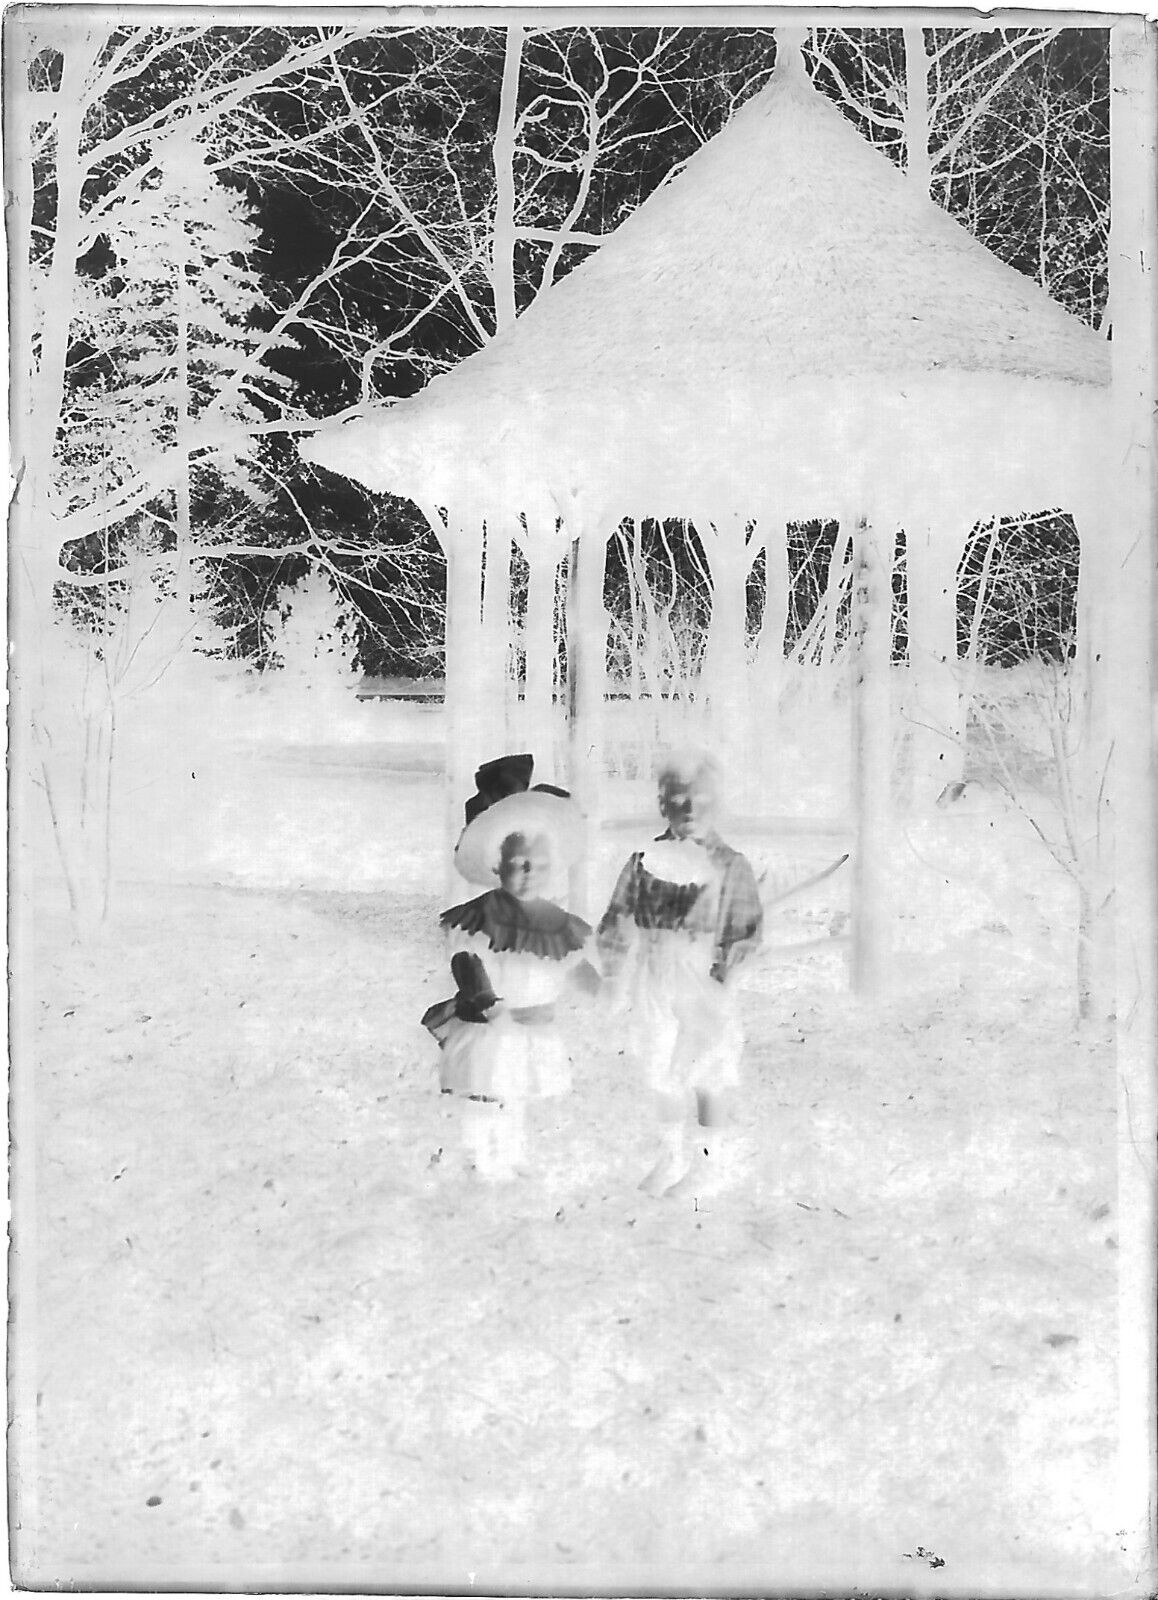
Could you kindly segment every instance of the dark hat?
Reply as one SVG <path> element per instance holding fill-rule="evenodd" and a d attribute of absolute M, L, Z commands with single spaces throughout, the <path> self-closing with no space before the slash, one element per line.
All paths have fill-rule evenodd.
<path fill-rule="evenodd" d="M 534 757 L 530 754 L 503 755 L 481 765 L 475 775 L 477 793 L 465 802 L 465 821 L 468 825 L 478 815 L 499 800 L 516 793 L 524 792 L 529 788 L 534 767 Z"/>
<path fill-rule="evenodd" d="M 465 824 L 469 826 L 476 818 L 499 801 L 530 790 L 535 760 L 530 753 L 498 757 L 480 766 L 475 775 L 477 793 L 468 799 L 465 805 Z M 532 792 L 542 793 L 565 799 L 570 799 L 570 791 L 551 784 L 539 783 L 533 786 Z"/>

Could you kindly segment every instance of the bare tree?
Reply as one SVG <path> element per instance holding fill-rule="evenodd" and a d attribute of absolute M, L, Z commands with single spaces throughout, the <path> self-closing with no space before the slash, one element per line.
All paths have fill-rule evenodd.
<path fill-rule="evenodd" d="M 208 157 L 227 120 L 289 80 L 301 83 L 357 36 L 343 28 L 301 31 L 111 26 L 84 14 L 23 12 L 8 29 L 6 108 L 13 179 L 13 438 L 18 486 L 13 508 L 14 606 L 20 642 L 17 745 L 25 772 L 59 795 L 67 764 L 49 768 L 61 745 L 50 724 L 59 585 L 109 594 L 92 615 L 123 607 L 123 587 L 180 567 L 186 594 L 193 590 L 191 478 L 227 468 L 244 461 L 268 473 L 259 440 L 293 416 L 276 398 L 286 386 L 268 360 L 285 338 L 284 327 L 250 338 L 246 310 L 258 300 L 243 217 L 213 176 Z M 201 554 L 238 556 L 253 545 L 250 535 L 206 542 Z M 112 737 L 84 740 L 85 752 L 108 764 Z M 86 769 L 71 776 L 84 788 L 95 776 Z M 95 648 L 107 666 L 111 638 Z M 302 547 L 313 538 L 303 517 Z"/>

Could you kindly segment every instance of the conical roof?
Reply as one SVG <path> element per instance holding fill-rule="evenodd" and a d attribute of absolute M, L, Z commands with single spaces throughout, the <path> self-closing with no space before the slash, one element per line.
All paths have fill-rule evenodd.
<path fill-rule="evenodd" d="M 441 504 L 466 503 L 483 511 L 565 508 L 577 493 L 599 514 L 679 514 L 774 507 L 813 515 L 843 499 L 897 505 L 951 500 L 965 514 L 1064 503 L 1078 445 L 1096 427 L 1110 372 L 1106 342 L 990 252 L 914 186 L 810 85 L 797 52 L 784 51 L 770 83 L 579 268 L 533 303 L 512 328 L 415 397 L 315 441 L 304 453 L 369 485 Z"/>

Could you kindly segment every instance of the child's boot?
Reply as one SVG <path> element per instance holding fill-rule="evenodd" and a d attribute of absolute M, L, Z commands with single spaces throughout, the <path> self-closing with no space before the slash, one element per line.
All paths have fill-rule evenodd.
<path fill-rule="evenodd" d="M 492 1125 L 491 1146 L 492 1177 L 498 1182 L 527 1174 L 526 1152 L 525 1107 L 520 1100 L 506 1102 L 494 1108 L 495 1114 Z"/>
<path fill-rule="evenodd" d="M 657 1195 L 668 1192 L 685 1167 L 684 1141 L 684 1127 L 682 1122 L 664 1125 L 661 1137 L 661 1146 L 657 1162 L 638 1186 L 643 1192 L 653 1195 Z"/>

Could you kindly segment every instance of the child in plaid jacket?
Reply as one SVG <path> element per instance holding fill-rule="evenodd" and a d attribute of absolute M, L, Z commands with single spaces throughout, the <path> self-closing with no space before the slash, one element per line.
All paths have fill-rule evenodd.
<path fill-rule="evenodd" d="M 667 757 L 658 770 L 658 803 L 668 829 L 649 847 L 633 854 L 623 868 L 596 934 L 604 975 L 628 1020 L 629 1043 L 655 1096 L 662 1137 L 658 1159 L 640 1187 L 653 1194 L 698 1194 L 717 1189 L 724 1179 L 725 1093 L 737 1084 L 743 1040 L 731 978 L 736 968 L 760 944 L 763 916 L 757 883 L 748 859 L 722 841 L 714 826 L 720 783 L 720 769 L 709 755 Z M 697 1132 L 690 1156 L 685 1153 L 687 1114 L 694 1097 Z"/>

